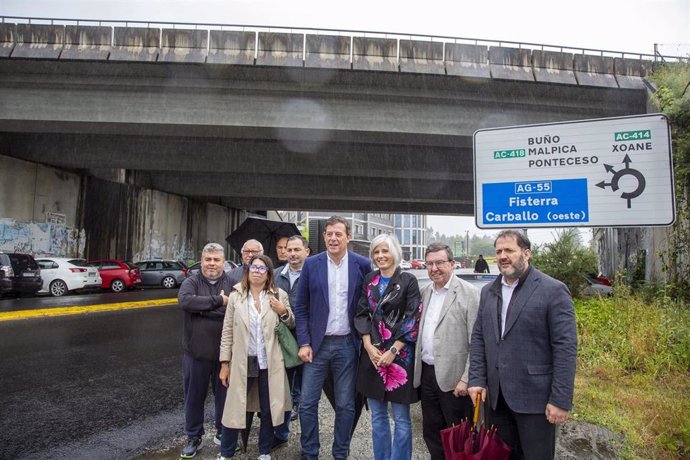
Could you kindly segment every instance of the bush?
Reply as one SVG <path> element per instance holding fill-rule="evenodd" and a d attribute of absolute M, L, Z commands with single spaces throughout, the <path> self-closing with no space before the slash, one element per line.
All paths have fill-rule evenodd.
<path fill-rule="evenodd" d="M 556 232 L 556 239 L 552 242 L 536 247 L 533 251 L 532 261 L 537 268 L 547 274 L 561 281 L 567 285 L 573 297 L 580 297 L 586 283 L 584 276 L 590 273 L 597 273 L 597 257 L 593 250 L 582 245 L 579 230 L 572 228 Z"/>

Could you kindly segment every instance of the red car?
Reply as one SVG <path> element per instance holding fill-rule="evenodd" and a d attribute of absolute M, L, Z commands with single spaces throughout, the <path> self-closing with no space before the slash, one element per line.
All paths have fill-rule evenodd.
<path fill-rule="evenodd" d="M 425 263 L 417 259 L 413 259 L 410 261 L 410 265 L 411 269 L 424 269 L 426 268 Z"/>
<path fill-rule="evenodd" d="M 118 260 L 97 260 L 95 261 L 88 261 L 87 264 L 98 268 L 102 281 L 101 287 L 104 289 L 110 289 L 114 292 L 120 292 L 126 289 L 141 285 L 142 280 L 140 271 L 138 267 L 131 263 Z"/>

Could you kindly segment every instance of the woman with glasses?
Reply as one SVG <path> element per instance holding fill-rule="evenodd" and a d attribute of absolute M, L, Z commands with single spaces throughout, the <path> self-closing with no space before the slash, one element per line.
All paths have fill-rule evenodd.
<path fill-rule="evenodd" d="M 260 412 L 259 459 L 269 459 L 273 441 L 273 427 L 283 423 L 285 411 L 291 411 L 291 397 L 281 348 L 275 332 L 278 322 L 282 321 L 290 328 L 294 327 L 294 318 L 286 293 L 275 286 L 272 260 L 265 255 L 257 254 L 251 258 L 240 282 L 234 286 L 235 290 L 230 294 L 224 320 L 220 346 L 220 380 L 228 388 L 222 420 L 221 459 L 232 457 L 236 451 L 239 430 L 246 427 L 246 412 Z"/>
<path fill-rule="evenodd" d="M 400 245 L 393 235 L 379 235 L 370 244 L 370 257 L 376 270 L 366 276 L 355 319 L 355 327 L 362 337 L 363 347 L 360 357 L 357 384 L 357 390 L 367 398 L 372 418 L 372 439 L 375 460 L 409 460 L 412 456 L 412 428 L 409 405 L 419 400 L 418 390 L 413 387 L 414 356 L 419 318 L 421 310 L 420 293 L 416 277 L 408 272 L 403 272 L 399 266 L 402 256 Z M 389 402 L 392 409 L 394 432 L 392 438 L 388 411 Z"/>

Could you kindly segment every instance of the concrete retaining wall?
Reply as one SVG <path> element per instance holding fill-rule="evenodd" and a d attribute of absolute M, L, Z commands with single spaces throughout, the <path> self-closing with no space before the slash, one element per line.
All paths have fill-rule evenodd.
<path fill-rule="evenodd" d="M 104 60 L 108 58 L 112 42 L 112 27 L 68 26 L 65 27 L 65 43 L 59 59 L 86 60 Z"/>
<path fill-rule="evenodd" d="M 398 71 L 397 39 L 357 37 L 353 37 L 353 69 L 358 70 L 369 70 L 393 72 Z"/>
<path fill-rule="evenodd" d="M 255 61 L 256 36 L 256 32 L 230 31 L 224 31 L 214 30 L 210 32 L 210 46 L 207 63 L 222 64 L 247 65 L 253 65 Z"/>
<path fill-rule="evenodd" d="M 0 26 L 0 58 L 5 58 L 9 57 L 11 53 L 15 46 L 16 40 L 16 24 L 12 24 L 2 23 Z"/>
<path fill-rule="evenodd" d="M 118 61 L 130 61 L 155 62 L 158 57 L 160 49 L 160 39 L 161 33 L 160 29 L 152 28 L 140 28 L 116 27 L 114 30 L 114 42 L 108 59 Z"/>
<path fill-rule="evenodd" d="M 488 62 L 488 47 L 481 45 L 458 44 L 454 43 L 446 43 L 444 55 L 447 75 L 475 78 L 491 78 L 491 74 Z"/>
<path fill-rule="evenodd" d="M 574 56 L 574 72 L 579 85 L 616 88 L 619 87 L 613 74 L 614 70 L 614 62 L 612 57 L 584 55 L 578 54 Z"/>
<path fill-rule="evenodd" d="M 570 84 L 578 84 L 573 70 L 573 54 L 559 52 L 535 50 L 532 53 L 532 62 L 535 80 L 539 82 Z"/>
<path fill-rule="evenodd" d="M 400 40 L 400 52 L 399 63 L 401 72 L 433 74 L 444 75 L 445 73 L 443 43 L 439 42 L 434 42 L 410 40 Z"/>
<path fill-rule="evenodd" d="M 306 35 L 306 53 L 305 66 L 319 68 L 351 69 L 351 36 L 319 35 Z"/>
<path fill-rule="evenodd" d="M 651 66 L 651 61 L 539 50 L 449 42 L 440 42 L 406 39 L 294 33 L 192 29 L 172 29 L 2 23 L 0 27 L 0 58 L 60 59 L 65 60 L 96 60 L 197 63 L 321 68 L 413 73 L 564 84 L 613 88 L 640 89 L 644 87 L 644 77 Z"/>
<path fill-rule="evenodd" d="M 17 43 L 10 57 L 14 58 L 53 59 L 58 59 L 62 50 L 64 41 L 65 27 L 60 25 L 17 24 Z"/>
<path fill-rule="evenodd" d="M 159 61 L 168 62 L 195 63 L 205 63 L 208 52 L 208 36 L 209 32 L 205 30 L 187 29 L 162 29 L 161 50 L 159 57 Z"/>
<path fill-rule="evenodd" d="M 303 67 L 304 34 L 287 33 L 258 32 L 258 46 L 256 58 L 256 64 L 266 66 L 276 66 L 299 67 Z"/>
<path fill-rule="evenodd" d="M 489 64 L 492 78 L 499 79 L 526 81 L 534 81 L 534 75 L 532 71 L 531 58 L 531 54 L 530 50 L 514 48 L 509 48 L 493 46 L 489 48 Z"/>
<path fill-rule="evenodd" d="M 244 212 L 221 206 L 196 201 L 180 196 L 79 175 L 6 156 L 0 155 L 0 195 L 6 198 L 0 201 L 0 250 L 22 252 L 38 255 L 97 258 L 116 258 L 135 261 L 148 258 L 197 259 L 204 244 L 213 241 L 227 247 L 225 239 L 238 223 L 238 217 Z"/>

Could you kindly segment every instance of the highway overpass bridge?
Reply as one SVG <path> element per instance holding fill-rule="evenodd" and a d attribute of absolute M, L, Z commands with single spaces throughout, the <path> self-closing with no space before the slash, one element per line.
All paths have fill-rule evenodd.
<path fill-rule="evenodd" d="M 285 209 L 379 211 L 410 213 L 473 215 L 472 135 L 476 129 L 646 113 L 648 96 L 644 77 L 653 56 L 542 45 L 484 41 L 458 38 L 232 26 L 86 22 L 5 18 L 0 25 L 0 155 L 83 174 L 114 178 L 123 183 L 241 210 Z M 72 222 L 77 227 L 91 217 L 82 215 Z M 44 199 L 43 211 L 50 209 L 51 199 Z"/>

